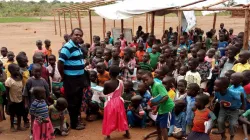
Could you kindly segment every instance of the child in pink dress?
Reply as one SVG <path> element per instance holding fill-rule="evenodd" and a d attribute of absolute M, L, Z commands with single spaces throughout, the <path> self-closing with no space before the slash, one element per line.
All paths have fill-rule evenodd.
<path fill-rule="evenodd" d="M 111 79 L 111 80 L 105 82 L 103 92 L 106 97 L 106 99 L 104 107 L 104 115 L 102 129 L 102 134 L 107 136 L 106 139 L 106 140 L 110 140 L 110 134 L 114 131 L 116 130 L 121 131 L 126 131 L 126 135 L 125 133 L 123 137 L 130 138 L 130 134 L 128 128 L 128 124 L 125 110 L 124 105 L 124 103 L 121 96 L 124 90 L 123 83 L 122 81 L 117 79 L 118 74 L 119 76 L 120 68 L 117 66 L 111 66 L 109 71 Z"/>

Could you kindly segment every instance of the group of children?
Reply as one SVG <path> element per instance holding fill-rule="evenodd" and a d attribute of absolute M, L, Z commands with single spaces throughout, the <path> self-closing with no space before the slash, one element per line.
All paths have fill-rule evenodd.
<path fill-rule="evenodd" d="M 118 39 L 113 39 L 109 31 L 102 42 L 99 36 L 93 36 L 93 44 L 83 43 L 77 45 L 83 50 L 86 71 L 90 82 L 89 87 L 83 89 L 82 107 L 81 111 L 85 113 L 87 122 L 103 118 L 103 126 L 102 133 L 107 136 L 106 139 L 110 139 L 111 132 L 115 130 L 126 131 L 125 137 L 130 138 L 129 128 L 138 127 L 144 128 L 155 125 L 157 130 L 145 136 L 145 140 L 154 135 L 159 139 L 167 140 L 169 136 L 179 139 L 185 138 L 189 140 L 210 140 L 209 135 L 213 127 L 217 126 L 218 130 L 214 129 L 213 134 L 221 135 L 221 139 L 226 140 L 225 122 L 229 122 L 229 129 L 230 139 L 233 140 L 240 122 L 243 126 L 245 136 L 244 140 L 248 139 L 247 127 L 250 123 L 250 86 L 250 65 L 248 61 L 250 57 L 250 51 L 242 49 L 244 33 L 240 32 L 237 36 L 233 34 L 233 29 L 227 31 L 222 23 L 220 27 L 218 41 L 215 29 L 211 30 L 204 35 L 204 31 L 198 28 L 181 34 L 177 44 L 178 35 L 171 27 L 164 34 L 161 40 L 150 34 L 143 32 L 140 26 L 132 42 L 127 42 L 122 33 Z M 52 52 L 50 40 L 44 40 L 45 48 L 39 39 L 36 43 L 37 48 L 33 56 L 33 63 L 28 66 L 28 59 L 25 52 L 20 52 L 16 55 L 5 47 L 1 47 L 0 68 L 0 120 L 5 119 L 5 113 L 10 115 L 11 131 L 22 131 L 31 126 L 31 137 L 35 140 L 54 138 L 56 134 L 66 136 L 69 132 L 66 117 L 68 104 L 64 96 L 64 90 L 61 76 L 57 68 L 56 57 Z M 66 43 L 70 40 L 70 36 L 65 34 L 64 38 Z M 22 118 L 24 122 L 24 127 L 20 126 Z"/>

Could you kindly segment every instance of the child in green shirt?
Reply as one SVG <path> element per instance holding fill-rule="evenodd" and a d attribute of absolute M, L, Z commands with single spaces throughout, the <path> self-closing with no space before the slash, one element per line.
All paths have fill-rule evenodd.
<path fill-rule="evenodd" d="M 171 113 L 174 107 L 174 102 L 169 98 L 168 93 L 165 88 L 161 83 L 155 82 L 151 72 L 146 72 L 142 77 L 144 83 L 148 86 L 149 86 L 151 94 L 154 97 L 152 98 L 159 97 L 160 95 L 161 99 L 160 100 L 155 102 L 151 102 L 151 106 L 157 106 L 157 110 L 153 112 L 155 113 L 154 114 L 158 113 L 156 120 L 157 132 L 153 132 L 153 134 L 157 133 L 158 135 L 158 139 L 167 139 L 168 137 L 168 129 L 167 131 L 168 125 L 168 120 L 171 120 L 171 123 L 173 119 L 168 117 L 173 116 L 168 114 Z"/>

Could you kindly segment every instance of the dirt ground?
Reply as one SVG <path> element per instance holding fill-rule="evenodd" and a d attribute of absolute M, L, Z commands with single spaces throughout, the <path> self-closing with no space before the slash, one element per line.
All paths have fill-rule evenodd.
<path fill-rule="evenodd" d="M 63 38 L 59 34 L 58 21 L 57 24 L 57 35 L 55 35 L 54 25 L 53 21 L 42 21 L 44 22 L 22 23 L 8 23 L 0 24 L 1 31 L 0 38 L 0 47 L 6 46 L 8 50 L 12 51 L 16 54 L 21 51 L 26 52 L 30 63 L 32 63 L 32 57 L 33 53 L 36 48 L 35 44 L 36 40 L 41 40 L 50 39 L 52 42 L 52 50 L 56 56 L 58 49 L 62 46 Z M 97 121 L 95 122 L 87 123 L 86 129 L 82 131 L 70 131 L 70 135 L 66 137 L 57 137 L 57 139 L 74 140 L 82 139 L 87 140 L 99 140 L 104 139 L 101 132 L 102 126 L 101 121 Z M 0 140 L 24 140 L 28 139 L 29 131 L 12 133 L 9 130 L 10 127 L 9 120 L 5 120 L 7 121 L 0 122 L 0 130 L 4 132 L 0 136 Z M 216 29 L 218 30 L 221 22 L 225 23 L 225 28 L 234 28 L 235 34 L 241 31 L 244 31 L 244 18 L 217 17 Z M 204 17 L 197 17 L 197 27 L 202 28 L 205 32 L 211 29 L 213 24 L 213 16 L 208 16 Z M 102 19 L 99 17 L 92 17 L 93 29 L 93 35 L 98 35 L 103 39 Z M 146 134 L 155 129 L 151 127 L 141 130 L 143 129 L 135 128 L 131 129 L 132 140 L 140 140 Z M 84 33 L 84 41 L 89 43 L 89 26 L 88 17 L 84 17 L 81 21 L 82 21 L 82 26 Z M 158 38 L 162 37 L 163 17 L 156 17 L 155 28 L 155 33 Z M 167 30 L 171 26 L 176 32 L 176 27 L 178 23 L 177 17 L 167 17 L 165 25 Z M 145 17 L 136 17 L 134 22 L 135 24 L 135 31 L 139 25 L 142 25 L 145 32 Z M 122 133 L 115 132 L 110 136 L 117 140 L 122 140 Z M 124 20 L 124 28 L 132 28 L 132 19 Z M 112 20 L 106 20 L 106 24 L 107 26 L 106 30 L 109 31 L 114 25 Z M 236 140 L 239 140 L 244 138 L 242 131 L 241 131 L 236 135 Z M 62 35 L 65 33 L 63 19 L 61 19 Z M 79 27 L 75 17 L 73 19 L 73 27 Z M 69 19 L 67 19 L 67 25 L 68 29 L 67 32 L 70 33 L 70 26 Z M 212 135 L 211 140 L 218 140 L 220 137 Z M 120 28 L 120 21 L 116 21 L 116 26 Z M 42 19 L 53 19 L 53 17 L 46 17 Z"/>

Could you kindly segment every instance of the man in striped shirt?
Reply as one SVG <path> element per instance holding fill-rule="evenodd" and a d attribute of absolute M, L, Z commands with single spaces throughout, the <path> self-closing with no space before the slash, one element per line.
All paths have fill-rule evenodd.
<path fill-rule="evenodd" d="M 85 127 L 78 122 L 78 118 L 82 101 L 82 97 L 84 85 L 83 83 L 84 83 L 86 79 L 84 76 L 84 59 L 83 54 L 79 45 L 82 39 L 83 35 L 83 31 L 79 28 L 76 28 L 72 31 L 71 36 L 71 40 L 70 40 L 61 48 L 58 64 L 58 69 L 62 78 L 64 84 L 63 84 L 65 92 L 65 97 L 69 105 L 68 108 L 69 113 L 70 117 L 71 129 L 81 130 Z"/>

